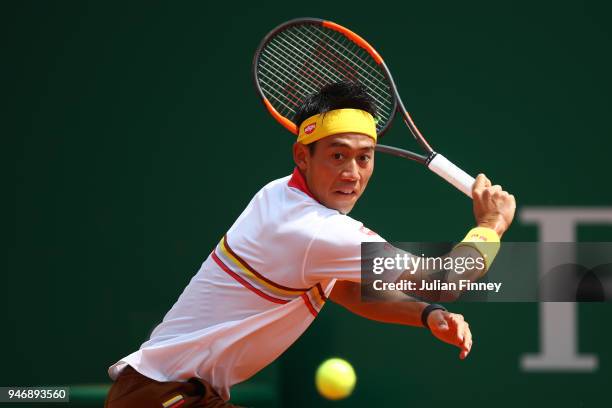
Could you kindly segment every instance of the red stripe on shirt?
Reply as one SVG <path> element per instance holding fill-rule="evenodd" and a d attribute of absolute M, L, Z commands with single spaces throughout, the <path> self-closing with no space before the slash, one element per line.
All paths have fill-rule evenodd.
<path fill-rule="evenodd" d="M 311 313 L 315 317 L 317 317 L 318 312 L 314 308 L 311 303 L 306 293 L 305 293 L 301 295 L 307 307 Z"/>
<path fill-rule="evenodd" d="M 280 289 L 290 291 L 295 291 L 304 292 L 310 289 L 300 288 L 292 288 L 281 285 L 274 282 L 265 277 L 259 273 L 254 269 L 245 261 L 238 255 L 233 251 L 228 242 L 227 237 L 227 233 L 224 238 L 225 247 L 231 255 L 235 257 L 242 265 L 255 275 L 266 282 Z"/>
<path fill-rule="evenodd" d="M 253 286 L 230 269 L 221 261 L 213 251 L 211 254 L 214 260 L 224 271 L 230 275 L 244 286 L 261 297 L 262 297 L 272 302 L 280 304 L 285 304 L 289 302 L 288 300 L 280 299 L 270 296 L 258 289 Z"/>
<path fill-rule="evenodd" d="M 327 301 L 327 298 L 319 282 L 318 284 L 317 282 L 316 287 L 323 301 Z"/>

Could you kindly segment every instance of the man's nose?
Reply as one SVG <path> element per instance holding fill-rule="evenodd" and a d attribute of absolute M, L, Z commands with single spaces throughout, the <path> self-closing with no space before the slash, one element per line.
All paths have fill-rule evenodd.
<path fill-rule="evenodd" d="M 359 178 L 359 167 L 356 161 L 357 160 L 351 160 L 347 161 L 346 165 L 343 169 L 341 174 L 341 178 L 346 181 L 357 181 Z"/>

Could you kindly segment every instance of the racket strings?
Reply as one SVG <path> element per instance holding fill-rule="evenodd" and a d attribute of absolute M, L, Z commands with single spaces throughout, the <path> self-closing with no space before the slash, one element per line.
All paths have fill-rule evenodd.
<path fill-rule="evenodd" d="M 327 60 L 319 59 L 333 70 L 333 68 L 342 67 L 345 71 L 343 77 L 335 76 L 336 80 L 348 79 L 351 80 L 358 80 L 355 76 L 355 70 L 352 72 L 347 72 L 346 67 L 351 65 L 344 61 L 349 61 L 356 63 L 357 68 L 361 68 L 362 78 L 362 82 L 372 88 L 371 93 L 378 97 L 378 101 L 387 99 L 391 97 L 390 93 L 380 86 L 381 82 L 386 88 L 386 80 L 383 74 L 377 69 L 377 65 L 367 52 L 353 42 L 347 39 L 341 34 L 334 31 L 330 30 L 337 38 L 345 40 L 341 43 L 335 39 L 318 26 L 309 25 L 297 26 L 295 31 L 288 30 L 283 33 L 289 35 L 294 32 L 302 33 L 304 36 L 300 38 L 294 38 L 299 41 L 305 40 L 308 47 L 316 55 L 326 54 Z M 317 44 L 320 48 L 315 50 L 313 47 L 313 40 L 307 36 L 309 33 L 314 35 L 319 40 Z M 343 62 L 338 56 L 343 55 L 340 49 L 347 50 L 350 54 L 352 60 L 344 58 Z M 330 44 L 329 47 L 336 52 L 332 54 L 327 47 L 328 43 L 318 33 L 322 35 L 336 44 L 339 49 Z M 358 55 L 352 48 L 359 50 L 363 56 Z M 322 48 L 327 53 L 320 53 Z M 366 62 L 371 60 L 371 65 Z M 385 106 L 383 103 L 382 107 L 384 111 Z M 334 58 L 328 56 L 333 54 Z M 325 69 L 325 64 L 321 68 Z M 376 77 L 372 74 L 378 74 Z M 331 72 L 328 68 L 326 71 Z M 337 61 L 341 61 L 340 65 Z"/>
<path fill-rule="evenodd" d="M 377 130 L 381 130 L 392 118 L 394 111 L 394 101 L 388 81 L 381 68 L 365 50 L 340 33 L 322 26 L 313 24 L 298 24 L 289 27 L 278 33 L 264 46 L 257 65 L 258 81 L 264 95 L 281 115 L 292 120 L 297 109 L 306 97 L 317 92 L 323 85 L 344 80 L 358 81 L 363 84 L 377 104 L 378 112 Z"/>
<path fill-rule="evenodd" d="M 283 66 L 291 65 L 295 77 L 299 77 L 303 74 L 307 74 L 303 76 L 309 77 L 313 81 L 296 82 L 301 89 L 306 91 L 308 94 L 315 93 L 319 88 L 327 83 L 327 79 L 310 67 L 310 61 L 306 55 L 298 49 L 294 49 L 290 50 L 285 47 L 278 52 L 287 53 L 293 51 L 300 54 L 306 60 L 303 66 L 296 65 L 294 61 L 288 60 L 285 63 L 281 62 Z M 325 72 L 323 72 L 338 81 L 342 80 L 342 77 L 335 75 L 324 67 L 322 67 Z M 274 48 L 276 44 L 270 44 L 270 48 Z M 294 48 L 289 42 L 286 46 Z M 286 42 L 283 38 L 280 40 Z M 279 47 L 283 47 L 282 43 Z M 303 87 L 299 84 L 305 85 Z"/>
<path fill-rule="evenodd" d="M 297 38 L 297 40 L 305 40 L 306 42 L 311 44 L 311 48 L 316 59 L 320 60 L 320 61 L 330 67 L 335 68 L 343 75 L 343 79 L 348 79 L 354 81 L 358 80 L 356 70 L 345 62 L 341 57 L 340 53 L 332 46 L 328 47 L 326 42 L 321 40 L 314 44 L 310 38 L 306 37 L 307 38 Z M 375 85 L 371 81 L 367 80 L 371 85 Z M 324 64 L 321 68 L 326 69 Z"/>
<path fill-rule="evenodd" d="M 308 83 L 314 85 L 315 89 L 319 89 L 330 82 L 328 78 L 332 78 L 336 82 L 345 79 L 355 80 L 355 75 L 346 68 L 343 68 L 345 72 L 336 73 L 336 70 L 340 72 L 340 64 L 334 66 L 332 58 L 327 64 L 329 66 L 323 65 L 316 67 L 313 63 L 314 59 L 318 59 L 322 60 L 322 57 L 325 52 L 323 47 L 309 49 L 312 51 L 312 57 L 306 54 L 300 49 L 294 50 L 304 58 L 304 62 L 297 73 L 298 77 L 302 77 L 306 79 Z"/>
<path fill-rule="evenodd" d="M 369 65 L 362 66 L 361 63 L 368 64 L 363 59 L 354 53 L 353 54 L 356 58 L 355 62 L 357 63 L 359 68 L 365 68 L 362 72 L 369 75 L 362 77 L 360 82 L 364 83 L 364 85 L 368 86 L 370 93 L 378 102 L 386 100 L 387 98 L 391 98 L 391 95 L 384 89 L 380 87 L 380 82 L 383 81 L 383 84 L 386 80 L 385 77 L 381 73 L 381 77 L 374 77 L 366 68 L 375 69 Z M 355 75 L 357 71 L 353 68 L 351 72 L 346 72 L 344 79 L 356 80 L 359 81 L 359 78 Z M 383 104 L 378 104 L 379 108 L 382 112 L 384 116 L 391 116 L 392 104 L 389 109 L 384 109 L 387 107 Z M 347 50 L 350 50 L 350 45 L 357 48 L 365 53 L 362 49 L 351 41 L 347 41 Z M 336 52 L 335 56 L 336 60 L 340 60 L 337 56 L 340 52 L 332 46 L 330 47 Z M 330 51 L 324 46 L 322 47 L 329 53 Z M 343 66 L 348 66 L 343 61 L 342 62 Z"/>
<path fill-rule="evenodd" d="M 325 72 L 319 72 L 313 64 L 313 59 L 308 55 L 304 53 L 304 50 L 292 46 L 290 42 L 283 38 L 280 39 L 285 42 L 287 46 L 291 46 L 297 54 L 304 58 L 304 63 L 299 69 L 297 74 L 306 78 L 310 81 L 306 81 L 313 84 L 318 88 L 319 88 L 326 84 L 328 78 L 323 75 L 328 74 L 332 76 L 334 75 L 328 70 Z M 314 51 L 315 54 L 321 51 Z"/>
<path fill-rule="evenodd" d="M 312 41 L 308 41 L 311 45 L 310 50 L 315 57 L 327 63 L 331 67 L 332 71 L 322 66 L 323 70 L 337 81 L 344 79 L 356 80 L 356 71 L 353 69 L 351 73 L 351 66 L 343 61 L 338 55 L 331 52 L 325 41 L 318 41 L 314 49 L 312 45 Z M 306 63 L 299 74 L 314 80 L 315 88 L 319 88 L 329 82 L 328 80 L 317 73 L 317 71 L 310 68 L 309 63 L 312 59 L 302 51 L 284 38 L 280 34 L 280 40 L 286 44 L 279 43 L 277 48 L 271 42 L 269 47 L 273 48 L 273 58 L 287 69 L 287 64 L 282 62 L 280 53 L 286 54 L 292 50 L 298 53 L 305 58 Z M 375 88 L 375 93 L 379 100 L 385 97 L 376 91 L 379 87 L 369 79 L 367 82 Z M 361 64 L 366 62 L 352 51 L 353 56 L 358 57 Z M 382 112 L 390 116 L 389 109 L 385 110 L 382 104 Z M 341 76 L 333 75 L 334 69 L 341 72 Z M 292 66 L 293 73 L 295 73 L 296 65 L 289 61 Z M 353 43 L 348 42 L 351 46 L 360 48 Z M 310 88 L 311 93 L 316 90 Z M 283 106 L 288 107 L 285 103 Z M 294 35 L 292 39 L 296 39 Z M 302 41 L 302 38 L 297 39 Z M 332 49 L 336 50 L 333 46 Z"/>
<path fill-rule="evenodd" d="M 291 71 L 294 75 L 297 70 L 292 61 L 288 60 L 283 60 L 282 56 L 283 52 L 282 50 L 275 50 L 276 45 L 271 43 L 268 49 L 271 52 L 269 53 L 270 59 L 275 60 L 269 62 L 262 57 L 261 63 L 266 65 L 266 67 L 275 73 L 276 78 L 281 79 L 277 76 L 277 70 L 273 64 L 279 64 L 283 70 L 278 72 L 281 76 L 285 72 Z M 307 84 L 293 81 L 296 86 L 300 88 L 301 92 L 310 93 L 316 92 L 316 90 Z"/>
<path fill-rule="evenodd" d="M 281 103 L 284 109 L 282 111 L 275 106 L 283 116 L 291 118 L 299 105 L 305 96 L 317 92 L 317 86 L 305 81 L 296 81 L 295 78 L 299 78 L 298 67 L 289 59 L 285 58 L 284 55 L 288 55 L 293 51 L 285 49 L 280 44 L 269 44 L 260 59 L 260 63 L 258 73 L 269 81 L 260 81 L 264 94 Z M 288 98 L 294 107 L 288 106 L 286 102 L 281 102 Z M 296 92 L 287 92 L 287 90 L 291 90 Z"/>
<path fill-rule="evenodd" d="M 377 84 L 380 80 L 384 80 L 384 76 L 377 76 L 381 73 L 376 68 L 377 65 L 373 66 L 366 61 L 373 61 L 367 52 L 353 42 L 347 39 L 339 33 L 333 32 L 337 38 L 346 40 L 341 42 L 329 35 L 324 30 L 320 30 L 320 33 L 336 44 L 342 49 L 348 51 L 351 55 L 352 59 L 359 67 L 363 69 L 363 73 L 369 75 L 363 78 L 377 89 L 384 92 Z M 313 31 L 312 25 L 310 32 L 316 34 L 317 30 Z M 359 52 L 361 56 L 356 53 L 355 51 Z M 335 49 L 336 53 L 340 50 Z M 384 96 L 379 94 L 382 98 Z"/>
<path fill-rule="evenodd" d="M 301 83 L 309 85 L 309 89 L 308 94 L 316 93 L 318 89 L 330 82 L 328 78 L 332 77 L 336 81 L 341 81 L 343 77 L 335 74 L 331 71 L 323 66 L 319 67 L 322 69 L 317 69 L 312 65 L 313 58 L 301 49 L 294 46 L 295 40 L 289 41 L 281 35 L 279 38 L 278 46 L 284 55 L 289 55 L 292 53 L 296 53 L 304 61 L 301 66 L 293 61 L 289 60 L 289 64 L 293 65 L 293 72 L 296 78 L 304 77 L 308 80 Z M 273 47 L 272 43 L 269 47 Z M 294 79 L 292 82 L 296 82 Z"/>

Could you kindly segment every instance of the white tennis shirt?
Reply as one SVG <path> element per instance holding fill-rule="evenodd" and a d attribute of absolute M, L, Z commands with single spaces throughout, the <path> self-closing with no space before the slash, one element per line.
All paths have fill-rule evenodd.
<path fill-rule="evenodd" d="M 337 279 L 359 282 L 361 267 L 361 242 L 383 242 L 381 237 L 364 227 L 362 223 L 322 205 L 312 197 L 300 172 L 296 168 L 293 175 L 273 181 L 260 190 L 202 265 L 173 306 L 140 349 L 109 367 L 109 375 L 113 380 L 128 364 L 143 375 L 158 381 L 185 381 L 192 377 L 199 377 L 211 384 L 225 400 L 229 399 L 231 386 L 247 379 L 276 359 L 307 329 L 324 305 Z"/>

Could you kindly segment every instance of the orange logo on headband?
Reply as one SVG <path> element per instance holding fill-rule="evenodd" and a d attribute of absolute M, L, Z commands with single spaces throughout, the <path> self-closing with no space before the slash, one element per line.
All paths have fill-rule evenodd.
<path fill-rule="evenodd" d="M 304 128 L 304 131 L 306 134 L 310 134 L 314 131 L 316 127 L 316 123 L 312 123 Z"/>

